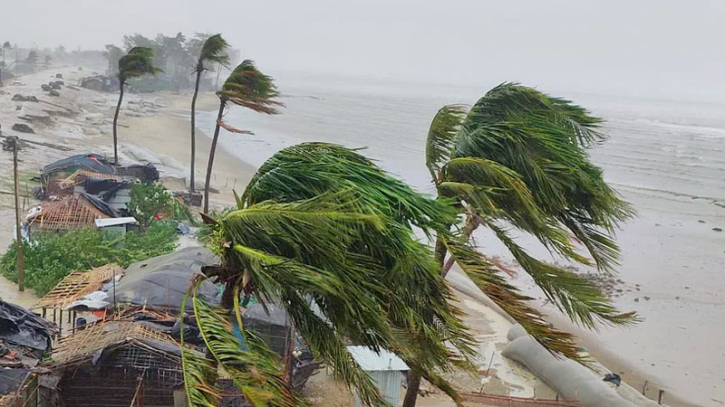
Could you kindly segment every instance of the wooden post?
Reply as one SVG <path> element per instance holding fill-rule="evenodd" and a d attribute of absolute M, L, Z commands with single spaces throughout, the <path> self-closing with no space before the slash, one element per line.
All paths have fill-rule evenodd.
<path fill-rule="evenodd" d="M 645 395 L 648 382 L 648 380 L 645 380 L 642 390 L 642 395 Z"/>
<path fill-rule="evenodd" d="M 17 255 L 18 288 L 20 292 L 24 291 L 24 263 L 22 241 L 22 235 L 20 223 L 19 193 L 18 186 L 19 179 L 18 172 L 18 154 L 19 142 L 18 137 L 7 138 L 13 143 L 13 157 L 14 179 L 14 197 L 16 220 L 16 233 Z"/>
<path fill-rule="evenodd" d="M 659 391 L 658 400 L 658 404 L 661 405 L 663 404 L 663 400 L 665 392 L 664 390 L 660 389 Z"/>

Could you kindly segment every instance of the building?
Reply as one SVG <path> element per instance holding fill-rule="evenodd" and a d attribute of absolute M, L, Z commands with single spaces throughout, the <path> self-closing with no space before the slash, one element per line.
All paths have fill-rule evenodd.
<path fill-rule="evenodd" d="M 370 375 L 385 400 L 393 406 L 399 406 L 401 389 L 406 373 L 409 369 L 406 363 L 393 353 L 382 349 L 377 353 L 370 348 L 363 346 L 350 346 L 347 349 L 357 364 Z M 363 407 L 359 397 L 355 396 L 355 407 Z"/>

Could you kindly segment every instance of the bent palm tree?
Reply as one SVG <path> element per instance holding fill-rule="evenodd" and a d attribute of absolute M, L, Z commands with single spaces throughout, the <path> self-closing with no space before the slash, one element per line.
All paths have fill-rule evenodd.
<path fill-rule="evenodd" d="M 509 250 L 520 265 L 544 292 L 548 299 L 575 322 L 593 330 L 598 322 L 620 325 L 636 322 L 635 313 L 619 313 L 593 283 L 566 269 L 542 262 L 528 254 L 511 236 L 507 229 L 515 228 L 532 234 L 551 251 L 581 264 L 594 265 L 601 270 L 611 271 L 617 263 L 619 249 L 611 236 L 618 223 L 633 215 L 633 210 L 603 180 L 602 171 L 588 160 L 586 148 L 605 139 L 597 130 L 600 119 L 590 116 L 586 110 L 566 100 L 548 96 L 533 89 L 515 84 L 505 83 L 491 90 L 469 110 L 463 104 L 442 107 L 431 123 L 426 146 L 426 162 L 440 198 L 451 199 L 465 210 L 467 222 L 462 232 L 467 239 L 478 226 L 488 227 Z M 529 300 L 498 275 L 503 266 L 474 251 L 452 247 L 439 237 L 436 246 L 437 259 L 442 265 L 447 252 L 451 257 L 443 270 L 444 275 L 455 261 L 490 298 L 546 347 L 571 358 L 580 359 L 571 336 L 551 329 L 538 311 L 525 303 Z M 415 406 L 419 381 L 411 374 L 404 407 Z M 587 251 L 593 261 L 578 253 L 569 236 L 574 237 Z"/>
<path fill-rule="evenodd" d="M 226 285 L 223 304 L 238 313 L 240 296 L 252 296 L 263 301 L 274 299 L 287 311 L 295 328 L 316 356 L 332 367 L 347 384 L 355 389 L 366 405 L 387 406 L 370 378 L 350 356 L 344 345 L 351 343 L 395 352 L 409 365 L 460 403 L 457 393 L 441 375 L 456 367 L 473 370 L 474 341 L 460 318 L 461 313 L 451 302 L 452 294 L 443 280 L 432 250 L 413 235 L 414 227 L 432 236 L 445 225 L 456 222 L 459 212 L 445 201 L 432 199 L 413 191 L 409 186 L 385 173 L 369 160 L 353 151 L 332 144 L 308 143 L 284 149 L 273 156 L 261 167 L 237 202 L 237 210 L 215 221 L 214 246 L 222 259 L 222 266 L 206 276 L 217 278 Z M 253 356 L 255 352 L 240 351 L 242 343 L 226 334 L 229 330 L 228 311 L 212 310 L 207 306 L 195 303 L 197 321 L 215 360 L 224 367 L 254 406 L 291 406 L 295 403 L 279 371 L 269 368 L 271 359 Z M 205 362 L 190 358 L 184 362 L 191 405 L 214 405 L 213 377 Z M 447 233 L 452 246 L 456 236 Z M 244 328 L 245 336 L 254 331 Z"/>
<path fill-rule="evenodd" d="M 194 70 L 196 74 L 195 88 L 191 105 L 191 152 L 190 175 L 190 192 L 195 192 L 195 107 L 202 73 L 208 69 L 205 64 L 210 63 L 216 63 L 222 66 L 228 66 L 229 62 L 229 57 L 225 50 L 230 46 L 221 36 L 221 34 L 216 34 L 206 39 L 203 45 Z"/>
<path fill-rule="evenodd" d="M 231 131 L 244 133 L 244 131 L 236 130 L 222 123 L 222 117 L 227 104 L 230 103 L 245 107 L 259 113 L 270 114 L 278 114 L 276 107 L 283 106 L 283 104 L 275 100 L 279 95 L 272 77 L 266 75 L 259 71 L 252 60 L 245 60 L 234 69 L 223 85 L 221 90 L 216 93 L 220 100 L 220 105 L 210 151 L 205 183 L 203 212 L 207 213 L 209 208 L 209 191 L 214 158 L 220 129 L 222 126 Z"/>
<path fill-rule="evenodd" d="M 155 75 L 162 71 L 153 65 L 153 49 L 145 47 L 135 47 L 130 49 L 128 53 L 119 59 L 118 63 L 119 71 L 118 76 L 120 89 L 120 93 L 118 103 L 115 112 L 113 123 L 114 163 L 118 163 L 117 142 L 117 122 L 124 94 L 124 87 L 129 79 L 142 76 L 146 74 L 150 74 Z"/>

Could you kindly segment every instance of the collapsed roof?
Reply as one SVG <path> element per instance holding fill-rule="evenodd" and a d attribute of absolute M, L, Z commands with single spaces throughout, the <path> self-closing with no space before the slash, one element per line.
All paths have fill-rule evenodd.
<path fill-rule="evenodd" d="M 82 170 L 87 171 L 86 175 L 93 173 L 126 177 L 133 177 L 138 179 L 142 182 L 153 182 L 159 180 L 159 171 L 151 164 L 142 165 L 137 164 L 126 166 L 115 165 L 107 160 L 99 154 L 89 153 L 68 157 L 57 161 L 47 165 L 41 170 L 41 176 L 44 180 L 51 175 L 62 171 L 67 172 Z"/>
<path fill-rule="evenodd" d="M 40 358 L 51 349 L 51 338 L 53 331 L 51 324 L 23 307 L 0 300 L 0 402 L 5 396 L 13 398 L 9 395 L 23 386 Z"/>
<path fill-rule="evenodd" d="M 0 341 L 15 345 L 23 346 L 44 352 L 51 350 L 51 337 L 52 335 L 50 323 L 26 309 L 17 305 L 0 300 Z"/>
<path fill-rule="evenodd" d="M 77 195 L 69 196 L 64 198 L 59 201 L 49 203 L 42 208 L 40 212 L 27 219 L 30 224 L 41 228 L 55 230 L 63 230 L 95 227 L 95 219 L 101 219 L 114 218 L 118 216 L 115 210 L 110 207 L 106 202 L 92 195 L 84 193 L 80 193 Z"/>
<path fill-rule="evenodd" d="M 202 247 L 188 247 L 166 255 L 156 257 L 132 264 L 127 268 L 115 289 L 116 302 L 144 306 L 166 310 L 179 311 L 184 297 L 190 287 L 193 276 L 201 272 L 201 267 L 207 265 L 218 264 L 219 260 L 210 250 Z M 198 294 L 201 299 L 210 304 L 219 304 L 220 289 L 210 281 L 206 280 L 200 284 Z M 188 313 L 193 312 L 193 305 L 189 301 L 185 308 Z M 106 292 L 111 296 L 112 292 Z"/>
<path fill-rule="evenodd" d="M 101 155 L 91 153 L 91 154 L 76 155 L 62 159 L 47 165 L 41 170 L 41 176 L 46 177 L 51 174 L 60 171 L 71 169 L 83 169 L 104 174 L 116 174 L 116 168 Z"/>

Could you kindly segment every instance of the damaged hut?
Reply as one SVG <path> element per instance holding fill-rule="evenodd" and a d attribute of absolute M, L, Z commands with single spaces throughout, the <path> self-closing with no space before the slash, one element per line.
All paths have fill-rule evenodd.
<path fill-rule="evenodd" d="M 105 202 L 94 196 L 84 193 L 79 194 L 65 197 L 58 201 L 48 203 L 41 206 L 39 210 L 30 215 L 26 218 L 31 233 L 38 231 L 62 231 L 66 230 L 96 227 L 96 219 L 108 219 L 118 217 L 118 213 Z"/>
<path fill-rule="evenodd" d="M 37 367 L 40 359 L 51 350 L 51 338 L 55 331 L 51 324 L 24 308 L 0 300 L 0 407 L 38 406 L 39 401 L 47 397 L 44 390 L 39 387 L 38 380 L 38 373 L 42 370 Z"/>
<path fill-rule="evenodd" d="M 181 363 L 181 351 L 178 345 L 169 335 L 144 325 L 126 320 L 112 320 L 98 323 L 63 339 L 53 352 L 51 361 L 45 365 L 59 380 L 59 396 L 64 405 L 80 407 L 90 407 L 105 406 L 109 407 L 146 406 L 175 406 L 174 397 L 175 391 L 183 392 L 183 373 Z"/>
<path fill-rule="evenodd" d="M 152 164 L 123 166 L 113 164 L 97 153 L 72 156 L 47 165 L 41 170 L 41 190 L 39 196 L 44 197 L 72 195 L 76 193 L 84 192 L 98 197 L 116 209 L 124 209 L 129 200 L 128 191 L 133 183 L 139 182 L 148 183 L 157 181 L 159 177 L 158 171 Z"/>

